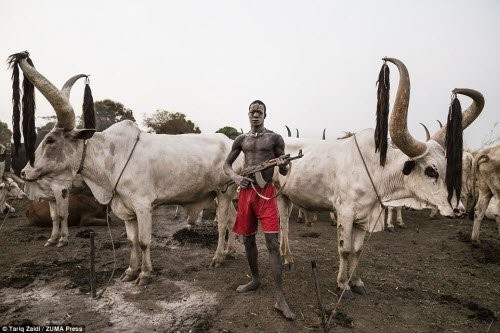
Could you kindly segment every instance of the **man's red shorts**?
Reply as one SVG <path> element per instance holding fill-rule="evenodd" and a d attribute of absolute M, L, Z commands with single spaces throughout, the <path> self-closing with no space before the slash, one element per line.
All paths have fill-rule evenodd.
<path fill-rule="evenodd" d="M 273 184 L 268 184 L 263 188 L 261 188 L 257 185 L 255 185 L 255 190 L 251 187 L 247 188 L 241 188 L 239 192 L 237 218 L 232 230 L 237 234 L 243 236 L 249 236 L 255 234 L 258 228 L 258 220 L 260 220 L 262 229 L 264 233 L 279 233 L 279 218 L 276 198 L 266 200 L 260 197 L 255 192 L 256 189 L 263 197 L 272 197 L 276 194 L 276 190 Z"/>

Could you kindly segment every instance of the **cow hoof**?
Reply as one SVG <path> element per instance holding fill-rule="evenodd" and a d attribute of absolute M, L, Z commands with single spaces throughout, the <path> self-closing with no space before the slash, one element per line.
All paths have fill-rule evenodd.
<path fill-rule="evenodd" d="M 283 270 L 288 271 L 294 271 L 295 269 L 295 267 L 294 262 L 290 262 L 286 263 L 286 261 L 283 265 Z"/>
<path fill-rule="evenodd" d="M 63 241 L 60 240 L 57 244 L 57 246 L 58 248 L 63 247 L 68 245 L 68 241 L 67 240 Z"/>
<path fill-rule="evenodd" d="M 230 251 L 232 252 L 228 252 L 224 254 L 224 258 L 227 260 L 232 260 L 236 259 L 236 256 L 235 251 Z"/>
<path fill-rule="evenodd" d="M 481 247 L 480 246 L 481 243 L 480 240 L 471 240 L 471 245 L 475 248 Z"/>
<path fill-rule="evenodd" d="M 149 276 L 141 276 L 137 278 L 135 282 L 138 286 L 145 286 L 149 284 L 152 280 L 153 279 Z"/>
<path fill-rule="evenodd" d="M 53 241 L 49 239 L 44 245 L 44 247 L 46 247 L 53 246 L 57 244 L 57 241 Z"/>
<path fill-rule="evenodd" d="M 216 259 L 213 259 L 210 265 L 209 264 L 209 268 L 217 268 L 221 266 L 221 264 L 220 260 Z"/>
<path fill-rule="evenodd" d="M 399 226 L 399 228 L 403 229 L 407 229 L 407 226 L 405 224 L 401 224 L 397 226 Z"/>
<path fill-rule="evenodd" d="M 121 281 L 124 282 L 129 282 L 133 281 L 137 279 L 137 274 L 130 274 L 126 272 L 124 272 L 120 278 Z"/>
<path fill-rule="evenodd" d="M 351 286 L 351 290 L 355 293 L 356 293 L 360 295 L 365 296 L 367 295 L 367 291 L 365 287 L 363 286 Z"/>
<path fill-rule="evenodd" d="M 387 230 L 389 232 L 395 232 L 395 231 L 394 227 L 388 227 Z"/>
<path fill-rule="evenodd" d="M 354 299 L 354 295 L 352 291 L 348 289 L 346 290 L 342 293 L 342 291 L 339 287 L 338 290 L 340 297 L 344 300 L 350 300 Z"/>

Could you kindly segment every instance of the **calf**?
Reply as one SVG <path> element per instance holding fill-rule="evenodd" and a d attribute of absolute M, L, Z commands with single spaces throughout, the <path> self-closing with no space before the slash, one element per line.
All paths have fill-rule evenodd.
<path fill-rule="evenodd" d="M 88 195 L 84 193 L 69 194 L 68 207 L 68 213 L 67 222 L 69 226 L 89 226 L 94 225 L 101 226 L 106 225 L 106 206 L 98 203 L 92 195 Z M 51 209 L 50 205 L 55 205 L 55 201 L 41 201 L 43 202 L 32 201 L 26 211 L 26 215 L 30 224 L 40 227 L 48 227 L 53 226 L 53 221 L 60 222 L 61 218 L 53 213 L 56 209 Z M 47 246 L 52 244 L 46 244 Z"/>

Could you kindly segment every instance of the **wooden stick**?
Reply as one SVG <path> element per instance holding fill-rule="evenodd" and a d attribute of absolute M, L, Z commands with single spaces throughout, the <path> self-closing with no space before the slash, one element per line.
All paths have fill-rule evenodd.
<path fill-rule="evenodd" d="M 89 234 L 90 234 L 90 276 L 89 280 L 90 282 L 91 296 L 92 298 L 96 298 L 96 289 L 95 268 L 95 259 L 94 238 L 95 234 L 92 230 Z"/>
<path fill-rule="evenodd" d="M 316 261 L 315 263 L 314 259 L 311 263 L 315 288 L 321 315 L 321 319 L 324 333 L 328 333 L 328 329 L 326 320 L 326 316 L 324 308 L 321 297 L 320 288 L 317 273 Z"/>

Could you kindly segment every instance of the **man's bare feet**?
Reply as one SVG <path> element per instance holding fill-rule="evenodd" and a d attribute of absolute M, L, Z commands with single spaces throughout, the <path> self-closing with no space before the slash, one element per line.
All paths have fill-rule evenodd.
<path fill-rule="evenodd" d="M 278 296 L 277 298 L 277 302 L 275 303 L 274 308 L 282 313 L 284 317 L 288 320 L 292 320 L 292 321 L 296 319 L 296 315 L 291 311 L 286 302 L 283 296 Z"/>
<path fill-rule="evenodd" d="M 243 285 L 238 286 L 236 290 L 237 292 L 242 293 L 255 290 L 259 288 L 261 284 L 259 280 L 253 280 L 248 283 Z"/>

